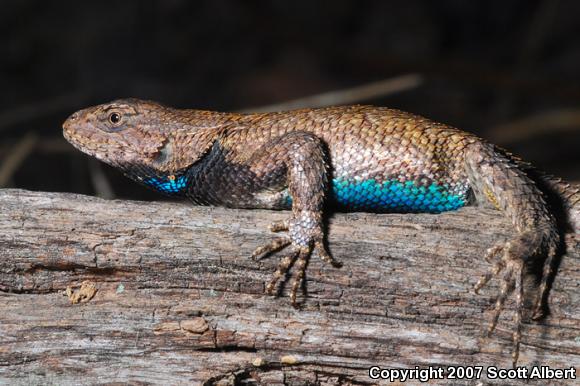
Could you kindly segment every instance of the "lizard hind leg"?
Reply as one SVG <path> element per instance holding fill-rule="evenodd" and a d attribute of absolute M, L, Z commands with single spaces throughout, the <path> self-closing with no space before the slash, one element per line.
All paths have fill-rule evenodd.
<path fill-rule="evenodd" d="M 547 285 L 547 277 L 551 272 L 551 262 L 555 249 L 550 246 L 558 244 L 559 240 L 556 223 L 542 194 L 538 187 L 514 161 L 496 150 L 494 146 L 477 139 L 469 145 L 465 154 L 465 170 L 471 186 L 479 199 L 487 199 L 511 220 L 517 233 L 514 238 L 489 250 L 486 258 L 488 261 L 497 256 L 501 256 L 478 282 L 475 287 L 476 292 L 480 289 L 494 276 L 501 274 L 500 292 L 497 298 L 489 328 L 488 334 L 494 330 L 507 299 L 513 291 L 516 306 L 512 339 L 512 359 L 514 366 L 518 359 L 521 337 L 522 318 L 524 307 L 523 277 L 530 262 L 538 261 L 543 257 L 547 258 L 536 308 L 540 309 L 545 296 Z"/>

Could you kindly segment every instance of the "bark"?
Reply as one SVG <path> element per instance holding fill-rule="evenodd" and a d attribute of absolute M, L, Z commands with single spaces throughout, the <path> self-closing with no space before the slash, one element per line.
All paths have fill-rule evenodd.
<path fill-rule="evenodd" d="M 109 201 L 80 195 L 9 190 L 0 191 L 0 384 L 85 384 L 127 382 L 142 384 L 308 384 L 379 384 L 368 377 L 368 367 L 456 366 L 460 365 L 510 367 L 513 300 L 510 296 L 495 333 L 489 339 L 483 336 L 499 286 L 496 279 L 477 296 L 472 287 L 490 265 L 483 259 L 486 249 L 515 234 L 510 222 L 494 209 L 470 208 L 439 215 L 417 214 L 335 214 L 329 221 L 329 246 L 334 257 L 345 264 L 339 269 L 325 265 L 314 255 L 307 270 L 306 295 L 301 294 L 302 309 L 296 310 L 289 305 L 287 282 L 277 298 L 262 293 L 279 260 L 278 254 L 255 263 L 248 258 L 254 249 L 276 236 L 267 231 L 268 223 L 288 217 L 288 212 L 198 207 L 183 203 Z M 542 365 L 557 368 L 580 368 L 580 235 L 567 234 L 567 253 L 561 258 L 549 298 L 550 315 L 539 323 L 525 319 L 519 365 Z M 487 383 L 484 369 L 481 380 L 455 380 L 460 384 Z M 535 288 L 531 285 L 526 298 L 534 297 Z"/>

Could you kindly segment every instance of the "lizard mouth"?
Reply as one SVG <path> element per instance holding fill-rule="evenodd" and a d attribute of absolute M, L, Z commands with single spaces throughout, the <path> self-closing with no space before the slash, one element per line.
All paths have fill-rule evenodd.
<path fill-rule="evenodd" d="M 63 130 L 63 137 L 74 146 L 80 150 L 85 152 L 85 148 L 86 142 L 80 132 L 79 128 L 80 128 L 79 122 L 80 118 L 80 112 L 75 112 L 66 119 L 62 126 Z"/>
<path fill-rule="evenodd" d="M 92 142 L 85 136 L 79 133 L 79 130 L 75 126 L 75 122 L 69 118 L 64 122 L 63 127 L 63 137 L 76 148 L 93 156 L 96 156 L 95 151 L 96 150 L 94 146 L 91 146 Z"/>

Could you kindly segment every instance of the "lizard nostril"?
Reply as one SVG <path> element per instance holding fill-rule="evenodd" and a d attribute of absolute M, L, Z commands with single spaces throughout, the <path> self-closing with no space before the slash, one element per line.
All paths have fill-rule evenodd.
<path fill-rule="evenodd" d="M 63 129 L 66 131 L 71 129 L 71 125 L 74 125 L 79 120 L 79 116 L 78 112 L 75 112 L 67 118 L 65 122 L 63 124 Z"/>

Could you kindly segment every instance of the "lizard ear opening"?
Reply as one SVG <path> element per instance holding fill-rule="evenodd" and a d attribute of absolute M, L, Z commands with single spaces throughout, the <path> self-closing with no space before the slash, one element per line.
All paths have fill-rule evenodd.
<path fill-rule="evenodd" d="M 218 140 L 221 134 L 221 130 L 214 128 L 202 128 L 191 132 L 185 131 L 178 131 L 173 133 L 163 144 L 158 150 L 157 156 L 154 162 L 158 168 L 165 172 L 176 172 L 189 167 L 200 160 L 211 148 L 215 141 Z"/>

